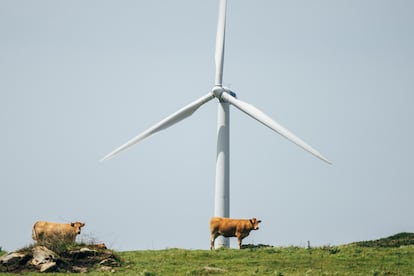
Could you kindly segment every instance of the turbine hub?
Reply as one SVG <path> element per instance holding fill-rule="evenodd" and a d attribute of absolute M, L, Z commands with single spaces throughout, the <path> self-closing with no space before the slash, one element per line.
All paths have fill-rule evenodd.
<path fill-rule="evenodd" d="M 225 91 L 223 87 L 221 86 L 216 85 L 212 90 L 212 92 L 216 98 L 221 99 L 221 96 L 224 91 Z"/>

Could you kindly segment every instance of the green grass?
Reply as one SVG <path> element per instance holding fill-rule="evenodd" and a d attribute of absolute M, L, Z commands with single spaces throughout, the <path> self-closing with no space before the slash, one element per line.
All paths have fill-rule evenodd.
<path fill-rule="evenodd" d="M 388 248 L 372 248 L 353 246 L 323 247 L 318 248 L 280 247 L 241 249 L 243 250 L 225 249 L 215 251 L 172 249 L 157 251 L 137 251 L 120 253 L 125 262 L 125 265 L 117 270 L 120 272 L 138 275 L 208 275 L 212 274 L 231 275 L 414 275 L 414 247 Z"/>
<path fill-rule="evenodd" d="M 343 246 L 327 246 L 314 248 L 290 247 L 253 247 L 240 250 L 234 249 L 222 249 L 214 251 L 206 250 L 196 250 L 174 249 L 120 252 L 116 253 L 122 259 L 122 266 L 115 268 L 115 274 L 122 275 L 245 275 L 414 275 L 414 246 L 405 246 L 397 248 L 371 247 L 364 247 L 352 244 Z M 112 275 L 112 272 L 102 272 L 98 266 L 87 274 L 92 275 Z M 44 273 L 29 273 L 26 275 L 44 275 Z M 66 273 L 47 273 L 51 275 L 62 275 Z M 1 275 L 16 275 L 5 273 Z"/>
<path fill-rule="evenodd" d="M 243 249 L 197 250 L 175 249 L 130 251 L 126 252 L 113 252 L 115 259 L 121 261 L 121 265 L 112 267 L 117 275 L 223 275 L 340 275 L 414 275 L 414 233 L 400 233 L 380 240 L 358 242 L 340 246 L 327 246 L 307 248 L 293 246 L 289 247 L 275 247 L 263 245 L 244 245 Z M 88 275 L 110 275 L 114 274 L 111 270 L 103 271 L 101 266 L 93 262 Z M 54 249 L 62 254 L 66 249 L 71 249 L 74 245 L 63 246 L 57 243 Z M 30 272 L 25 275 L 44 275 L 44 273 L 36 273 Z M 47 273 L 51 275 L 63 275 L 66 273 Z M 0 273 L 2 275 L 17 275 L 10 273 Z M 0 255 L 7 253 L 0 250 Z"/>

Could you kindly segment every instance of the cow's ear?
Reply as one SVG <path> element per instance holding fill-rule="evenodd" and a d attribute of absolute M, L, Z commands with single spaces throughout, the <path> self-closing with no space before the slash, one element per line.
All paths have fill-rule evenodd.
<path fill-rule="evenodd" d="M 250 219 L 250 222 L 253 226 L 255 224 L 255 220 L 257 219 L 254 218 L 252 219 Z"/>
<path fill-rule="evenodd" d="M 75 224 L 73 222 L 70 224 L 72 228 L 73 226 L 74 228 Z"/>

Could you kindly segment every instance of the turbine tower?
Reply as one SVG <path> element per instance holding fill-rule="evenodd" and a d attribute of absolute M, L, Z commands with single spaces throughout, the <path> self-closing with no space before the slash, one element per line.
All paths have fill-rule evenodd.
<path fill-rule="evenodd" d="M 224 53 L 225 43 L 226 12 L 227 4 L 227 0 L 219 0 L 219 9 L 215 53 L 215 85 L 210 92 L 172 114 L 146 130 L 114 150 L 104 157 L 101 161 L 107 160 L 120 152 L 150 136 L 179 122 L 190 116 L 200 107 L 215 97 L 218 101 L 217 140 L 216 167 L 215 206 L 214 216 L 230 217 L 229 202 L 230 197 L 229 192 L 229 125 L 230 119 L 229 106 L 232 105 L 279 134 L 325 162 L 331 164 L 329 160 L 322 156 L 319 152 L 261 111 L 252 105 L 238 99 L 233 91 L 223 86 L 222 82 L 223 76 Z M 215 247 L 229 247 L 229 238 L 218 237 Z"/>

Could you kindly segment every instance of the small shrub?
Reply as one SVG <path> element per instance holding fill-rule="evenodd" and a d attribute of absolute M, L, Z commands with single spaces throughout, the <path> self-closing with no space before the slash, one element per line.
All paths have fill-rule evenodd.
<path fill-rule="evenodd" d="M 374 270 L 372 275 L 375 276 L 379 276 L 380 274 L 380 272 L 375 270 L 375 272 Z"/>
<path fill-rule="evenodd" d="M 340 248 L 336 246 L 325 246 L 321 248 L 326 252 L 330 254 L 336 254 L 340 252 Z"/>
<path fill-rule="evenodd" d="M 145 270 L 141 272 L 140 275 L 143 276 L 155 276 L 156 274 L 156 273 Z"/>
<path fill-rule="evenodd" d="M 36 243 L 36 245 L 44 246 L 51 250 L 59 255 L 60 255 L 65 252 L 75 249 L 75 248 L 79 246 L 75 243 L 69 241 L 51 237 L 52 238 L 45 239 Z"/>
<path fill-rule="evenodd" d="M 242 243 L 241 249 L 252 249 L 267 248 L 273 248 L 273 246 L 272 245 L 260 244 L 255 245 L 253 244 L 247 244 L 243 245 Z"/>

